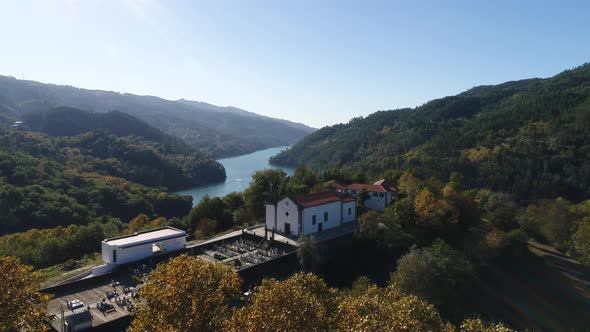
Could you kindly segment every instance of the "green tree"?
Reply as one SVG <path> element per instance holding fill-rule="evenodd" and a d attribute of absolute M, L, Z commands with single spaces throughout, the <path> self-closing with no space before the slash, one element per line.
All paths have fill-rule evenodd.
<path fill-rule="evenodd" d="M 587 220 L 582 221 L 580 225 L 574 235 L 572 240 L 573 244 L 574 254 L 577 259 L 585 266 L 590 267 L 590 218 L 585 219 Z"/>
<path fill-rule="evenodd" d="M 566 251 L 570 246 L 571 234 L 575 217 L 571 212 L 572 206 L 570 202 L 562 199 L 546 200 L 539 203 L 528 206 L 525 213 L 520 219 L 521 226 L 532 236 L 540 237 L 561 251 Z"/>
<path fill-rule="evenodd" d="M 486 323 L 478 319 L 467 319 L 462 322 L 460 328 L 460 332 L 513 332 L 513 330 L 505 326 L 501 323 L 494 324 Z"/>
<path fill-rule="evenodd" d="M 359 237 L 366 240 L 375 241 L 380 248 L 387 249 L 393 249 L 408 246 L 412 240 L 411 235 L 406 232 L 401 224 L 401 220 L 395 209 L 395 206 L 389 206 L 382 214 L 372 210 L 362 214 L 359 218 L 359 226 L 358 231 Z"/>
<path fill-rule="evenodd" d="M 319 243 L 317 239 L 313 236 L 303 236 L 298 240 L 299 244 L 297 251 L 297 256 L 299 260 L 300 264 L 304 271 L 310 272 L 315 270 L 318 266 L 320 262 L 319 249 Z"/>
<path fill-rule="evenodd" d="M 250 185 L 244 192 L 244 199 L 246 207 L 253 219 L 261 219 L 264 215 L 265 202 L 274 201 L 286 194 L 287 180 L 287 175 L 284 171 L 277 169 L 264 169 L 266 170 L 256 171 L 252 176 L 252 181 Z"/>
<path fill-rule="evenodd" d="M 416 295 L 440 307 L 453 312 L 455 307 L 459 305 L 466 289 L 475 276 L 474 269 L 466 257 L 460 252 L 452 248 L 439 238 L 431 246 L 418 249 L 414 248 L 399 260 L 397 269 L 391 276 L 390 282 L 404 292 Z"/>
<path fill-rule="evenodd" d="M 370 197 L 370 196 L 366 189 L 364 189 L 364 188 L 360 190 L 357 195 L 357 205 L 360 207 L 365 207 L 365 203 Z"/>

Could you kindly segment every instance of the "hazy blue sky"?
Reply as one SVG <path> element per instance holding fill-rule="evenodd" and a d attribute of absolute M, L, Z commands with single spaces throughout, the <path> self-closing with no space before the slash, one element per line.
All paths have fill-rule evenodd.
<path fill-rule="evenodd" d="M 431 99 L 457 93 L 476 85 L 533 77 L 547 77 L 590 60 L 590 1 L 372 1 L 222 1 L 191 1 L 7 0 L 0 2 L 0 74 L 53 83 L 160 96 L 169 99 L 183 98 L 239 107 L 266 115 L 293 120 L 316 126 L 345 122 L 355 116 L 368 114 L 378 110 L 417 106 Z"/>

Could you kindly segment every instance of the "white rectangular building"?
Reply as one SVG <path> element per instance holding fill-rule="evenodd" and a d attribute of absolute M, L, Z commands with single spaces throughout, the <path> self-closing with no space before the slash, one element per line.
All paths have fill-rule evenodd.
<path fill-rule="evenodd" d="M 266 209 L 266 228 L 272 230 L 288 235 L 308 235 L 320 232 L 343 225 L 343 224 L 356 220 L 356 205 L 355 198 L 349 195 L 338 193 L 331 191 L 322 192 L 296 196 L 288 196 L 273 204 L 267 202 Z"/>
<path fill-rule="evenodd" d="M 102 258 L 107 265 L 112 264 L 126 264 L 148 258 L 159 253 L 166 253 L 181 250 L 186 247 L 186 232 L 172 227 L 165 227 L 103 240 L 102 243 Z"/>

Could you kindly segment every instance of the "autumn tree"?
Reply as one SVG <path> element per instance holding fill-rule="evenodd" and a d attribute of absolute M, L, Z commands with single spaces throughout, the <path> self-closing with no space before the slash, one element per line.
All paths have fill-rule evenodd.
<path fill-rule="evenodd" d="M 126 233 L 131 234 L 137 232 L 141 230 L 148 225 L 150 221 L 148 216 L 144 214 L 139 214 L 138 216 L 131 220 L 127 226 L 127 228 Z"/>
<path fill-rule="evenodd" d="M 437 197 L 433 192 L 426 188 L 420 190 L 416 196 L 414 203 L 415 210 L 419 224 L 428 227 L 439 227 L 448 224 L 456 224 L 459 219 L 459 212 L 456 207 L 443 198 Z"/>
<path fill-rule="evenodd" d="M 141 295 L 146 302 L 140 305 L 129 331 L 205 331 L 218 330 L 225 319 L 229 317 L 228 305 L 239 296 L 241 280 L 237 273 L 227 265 L 207 262 L 199 258 L 183 255 L 172 260 L 167 264 L 161 264 L 148 275 L 146 282 L 141 291 Z"/>
<path fill-rule="evenodd" d="M 398 181 L 398 186 L 400 191 L 412 199 L 413 199 L 423 186 L 422 180 L 415 176 L 411 173 L 405 171 L 400 177 Z"/>
<path fill-rule="evenodd" d="M 274 279 L 265 279 L 260 286 L 255 289 L 250 303 L 243 307 L 234 309 L 231 318 L 224 326 L 227 331 L 240 332 L 291 331 L 327 331 L 335 324 L 337 303 L 337 294 L 335 290 L 329 288 L 323 280 L 312 274 L 298 273 L 284 281 L 278 281 Z"/>
<path fill-rule="evenodd" d="M 413 295 L 406 295 L 400 292 L 392 286 L 385 288 L 379 288 L 373 285 L 359 295 L 345 296 L 339 304 L 336 323 L 334 330 L 339 331 L 390 332 L 405 331 L 454 331 L 450 324 L 444 323 L 434 306 Z"/>
<path fill-rule="evenodd" d="M 444 207 L 443 202 L 436 197 L 430 190 L 425 188 L 419 191 L 415 199 L 414 204 L 415 210 L 421 224 L 427 225 L 432 224 L 440 225 L 441 217 L 441 211 Z"/>
<path fill-rule="evenodd" d="M 0 256 L 0 274 L 3 280 L 0 284 L 0 332 L 25 331 L 47 331 L 48 329 L 45 322 L 46 305 L 51 296 L 38 292 L 41 286 L 42 278 L 39 273 L 33 271 L 33 267 L 21 264 L 19 259 L 15 257 Z"/>

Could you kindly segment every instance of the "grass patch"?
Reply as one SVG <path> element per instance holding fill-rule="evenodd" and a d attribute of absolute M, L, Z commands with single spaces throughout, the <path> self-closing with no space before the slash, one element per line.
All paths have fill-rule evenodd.
<path fill-rule="evenodd" d="M 79 274 L 89 271 L 93 267 L 102 264 L 102 258 L 100 253 L 92 253 L 83 256 L 83 258 L 79 260 L 69 260 L 63 263 L 42 269 L 38 270 L 45 280 L 42 286 L 47 287 L 61 283 Z"/>

